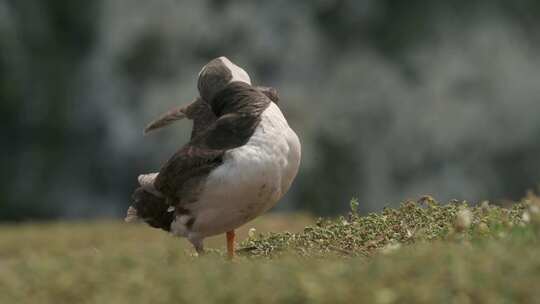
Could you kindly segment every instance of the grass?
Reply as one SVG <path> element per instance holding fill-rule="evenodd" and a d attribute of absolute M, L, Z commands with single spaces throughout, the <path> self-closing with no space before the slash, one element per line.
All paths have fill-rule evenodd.
<path fill-rule="evenodd" d="M 472 208 L 461 201 L 440 205 L 428 196 L 416 202 L 405 202 L 398 208 L 364 216 L 356 214 L 356 202 L 352 202 L 350 215 L 330 220 L 315 220 L 303 215 L 266 215 L 240 230 L 242 254 L 232 263 L 223 258 L 223 236 L 209 240 L 208 245 L 212 248 L 206 256 L 196 257 L 186 241 L 175 239 L 159 231 L 140 225 L 130 225 L 114 221 L 10 225 L 0 226 L 0 303 L 352 303 L 534 303 L 540 300 L 540 199 L 532 194 L 507 209 L 484 204 Z M 249 227 L 255 227 L 257 232 L 248 232 Z"/>

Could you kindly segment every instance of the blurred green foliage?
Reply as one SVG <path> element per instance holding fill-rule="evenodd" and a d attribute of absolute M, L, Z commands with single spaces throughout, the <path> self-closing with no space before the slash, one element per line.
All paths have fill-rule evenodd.
<path fill-rule="evenodd" d="M 299 177 L 284 209 L 302 209 L 324 214 L 334 214 L 346 210 L 346 204 L 334 205 L 352 196 L 359 196 L 362 212 L 381 208 L 380 202 L 428 191 L 461 198 L 516 198 L 540 180 L 539 142 L 540 126 L 529 119 L 512 116 L 494 123 L 510 133 L 497 138 L 500 146 L 485 145 L 478 140 L 499 132 L 488 126 L 472 140 L 467 137 L 450 143 L 456 150 L 439 151 L 430 140 L 453 139 L 448 125 L 434 123 L 432 134 L 425 135 L 426 122 L 406 111 L 412 107 L 425 108 L 425 104 L 402 101 L 412 89 L 400 86 L 414 84 L 427 90 L 410 95 L 410 99 L 437 100 L 438 95 L 473 94 L 471 99 L 456 97 L 472 109 L 497 98 L 503 101 L 480 107 L 495 108 L 486 120 L 492 121 L 507 113 L 506 104 L 515 100 L 520 113 L 532 113 L 539 108 L 528 108 L 538 97 L 517 79 L 512 88 L 524 96 L 497 97 L 509 85 L 505 78 L 483 79 L 481 75 L 473 75 L 471 81 L 448 82 L 449 89 L 425 82 L 434 78 L 430 72 L 413 64 L 410 57 L 426 58 L 419 48 L 445 40 L 444 31 L 454 32 L 458 43 L 469 44 L 462 31 L 486 20 L 496 20 L 490 28 L 510 28 L 525 39 L 515 48 L 535 50 L 538 43 L 540 8 L 538 1 L 397 1 L 393 0 L 333 1 L 199 1 L 195 3 L 164 0 L 147 7 L 144 3 L 123 1 L 2 0 L 0 6 L 0 113 L 2 117 L 0 166 L 5 170 L 0 179 L 0 220 L 118 215 L 123 212 L 138 173 L 153 170 L 180 145 L 162 137 L 154 141 L 140 139 L 139 130 L 150 117 L 194 93 L 193 74 L 207 59 L 225 54 L 240 60 L 261 83 L 277 86 L 285 99 L 283 108 L 304 142 L 304 163 Z M 488 62 L 484 68 L 487 75 L 502 76 L 488 69 L 500 63 L 502 70 L 513 69 L 526 80 L 536 76 L 524 73 L 521 61 Z M 435 61 L 452 60 L 458 51 L 448 48 L 448 56 L 435 56 Z M 469 134 L 475 123 L 466 122 L 460 134 Z M 525 139 L 513 144 L 514 132 L 524 134 Z M 408 113 L 406 126 L 391 123 L 403 117 Z M 357 58 L 379 62 L 365 67 Z M 395 130 L 402 130 L 411 136 L 403 136 Z M 185 91 L 180 99 L 174 91 Z M 425 117 L 441 115 L 429 111 Z M 349 131 L 340 137 L 342 127 Z M 517 55 L 526 62 L 530 57 Z"/>

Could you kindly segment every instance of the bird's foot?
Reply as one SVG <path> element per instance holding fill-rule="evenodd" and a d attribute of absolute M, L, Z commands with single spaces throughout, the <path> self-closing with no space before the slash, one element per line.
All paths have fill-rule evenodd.
<path fill-rule="evenodd" d="M 234 258 L 235 254 L 235 231 L 233 230 L 226 232 L 227 246 L 227 254 L 228 258 L 232 260 Z"/>
<path fill-rule="evenodd" d="M 204 246 L 203 245 L 203 239 L 198 237 L 191 236 L 187 239 L 191 242 L 195 249 L 198 256 L 201 256 L 205 254 Z"/>

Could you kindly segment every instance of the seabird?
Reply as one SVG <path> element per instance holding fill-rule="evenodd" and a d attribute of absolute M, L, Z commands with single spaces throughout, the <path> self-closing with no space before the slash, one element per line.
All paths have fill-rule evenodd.
<path fill-rule="evenodd" d="M 189 104 L 173 108 L 162 115 L 157 119 L 148 124 L 144 131 L 145 135 L 151 132 L 169 125 L 177 121 L 185 118 L 193 120 L 193 127 L 191 137 L 191 139 L 211 125 L 217 118 L 210 108 L 209 104 L 205 102 L 199 97 Z M 255 86 L 255 88 L 267 96 L 270 100 L 276 104 L 279 104 L 279 96 L 277 90 L 271 87 Z"/>
<path fill-rule="evenodd" d="M 198 253 L 204 253 L 203 240 L 207 237 L 226 232 L 227 250 L 230 259 L 234 256 L 235 229 L 255 218 L 274 206 L 289 189 L 298 171 L 301 155 L 301 146 L 297 135 L 289 126 L 277 104 L 278 98 L 276 89 L 252 86 L 250 77 L 245 71 L 225 57 L 219 57 L 206 64 L 199 73 L 197 84 L 200 96 L 186 106 L 173 109 L 146 127 L 145 132 L 155 130 L 183 118 L 193 119 L 194 123 L 190 141 L 174 154 L 161 168 L 159 172 L 138 176 L 139 186 L 132 195 L 133 201 L 128 210 L 126 220 L 142 219 L 151 226 L 168 231 L 174 235 L 187 238 L 193 245 Z"/>

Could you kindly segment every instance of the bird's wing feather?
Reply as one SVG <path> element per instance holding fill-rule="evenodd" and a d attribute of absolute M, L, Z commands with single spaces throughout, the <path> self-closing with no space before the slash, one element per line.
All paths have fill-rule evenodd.
<path fill-rule="evenodd" d="M 158 118 L 147 125 L 144 130 L 144 134 L 148 134 L 150 132 L 167 126 L 179 120 L 186 118 L 194 120 L 194 130 L 193 134 L 199 133 L 213 122 L 215 121 L 215 117 L 208 105 L 204 103 L 200 97 L 189 103 L 189 104 L 173 108 L 163 114 Z M 278 91 L 272 87 L 256 86 L 258 87 L 254 87 L 265 95 L 277 105 L 279 101 Z"/>
<path fill-rule="evenodd" d="M 203 185 L 201 183 L 208 174 L 214 169 L 222 164 L 224 154 L 228 150 L 241 146 L 247 142 L 257 124 L 259 117 L 247 114 L 231 113 L 221 117 L 216 121 L 201 134 L 192 139 L 192 141 L 173 155 L 165 164 L 161 169 L 154 181 L 154 185 L 155 189 L 167 197 L 173 198 L 172 205 L 179 205 L 194 201 L 201 190 Z"/>
<path fill-rule="evenodd" d="M 168 203 L 175 206 L 190 202 L 196 198 L 201 188 L 201 182 L 211 171 L 222 163 L 223 157 L 225 150 L 217 150 L 187 145 L 176 153 L 165 164 L 161 169 L 154 183 L 155 188 L 169 198 L 174 200 Z"/>
<path fill-rule="evenodd" d="M 246 144 L 258 125 L 261 119 L 260 115 L 267 107 L 271 101 L 261 92 L 249 87 L 243 88 L 244 84 L 233 84 L 229 89 L 225 90 L 220 97 L 222 104 L 217 106 L 219 118 L 199 133 L 194 135 L 189 143 L 172 156 L 161 169 L 154 182 L 154 186 L 160 193 L 174 200 L 169 204 L 177 206 L 196 200 L 199 192 L 204 186 L 202 182 L 210 172 L 221 164 L 226 151 Z"/>
<path fill-rule="evenodd" d="M 153 121 L 146 126 L 144 130 L 144 134 L 147 134 L 152 131 L 162 128 L 171 124 L 176 121 L 180 120 L 187 117 L 186 115 L 186 111 L 189 105 L 183 105 L 185 106 L 176 107 L 170 110 L 163 114 L 157 119 Z"/>

